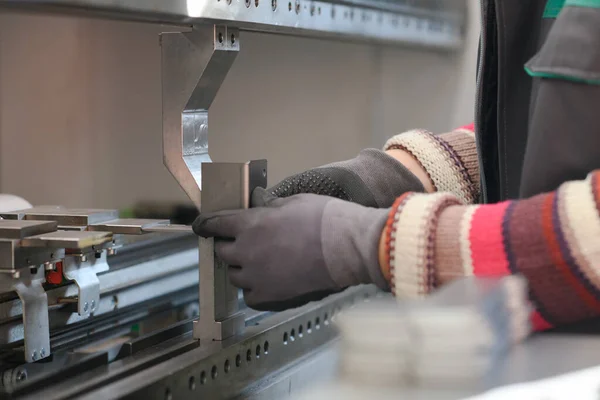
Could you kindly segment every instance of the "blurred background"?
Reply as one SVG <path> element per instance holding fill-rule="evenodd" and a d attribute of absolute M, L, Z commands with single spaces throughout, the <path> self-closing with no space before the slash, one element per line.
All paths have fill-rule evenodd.
<path fill-rule="evenodd" d="M 127 208 L 140 201 L 187 203 L 187 198 L 162 163 L 159 25 L 30 14 L 2 13 L 0 19 L 0 192 L 20 195 L 35 205 L 58 204 L 70 207 Z M 243 32 L 240 54 L 211 108 L 209 142 L 211 158 L 216 161 L 241 161 L 260 158 L 268 159 L 270 184 L 304 169 L 352 157 L 364 147 L 381 147 L 388 137 L 410 128 L 425 128 L 439 133 L 470 122 L 473 117 L 479 13 L 477 0 L 470 0 L 466 47 L 459 53 L 446 54 L 427 50 L 325 41 Z"/>

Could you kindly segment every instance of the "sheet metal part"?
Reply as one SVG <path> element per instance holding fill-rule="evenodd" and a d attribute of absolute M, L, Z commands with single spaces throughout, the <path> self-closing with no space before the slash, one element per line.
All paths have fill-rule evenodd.
<path fill-rule="evenodd" d="M 199 277 L 200 319 L 194 323 L 194 338 L 202 340 L 222 340 L 239 333 L 243 328 L 243 315 L 239 314 L 238 301 L 239 290 L 231 285 L 228 276 L 228 266 L 214 255 L 214 238 L 199 238 Z M 256 187 L 266 187 L 267 181 L 267 160 L 257 160 L 243 163 L 207 163 L 202 165 L 202 177 L 204 190 L 201 212 L 210 212 L 229 209 L 241 209 L 250 207 L 250 195 Z"/>
<path fill-rule="evenodd" d="M 38 221 L 16 220 L 4 220 L 0 220 L 0 238 L 13 239 L 22 239 L 27 236 L 30 236 L 52 232 L 56 230 L 58 224 L 54 221 Z"/>
<path fill-rule="evenodd" d="M 32 270 L 28 269 L 23 271 L 17 276 L 0 276 L 0 291 L 3 293 L 12 291 L 16 292 L 20 300 L 22 308 L 22 317 L 24 344 L 24 358 L 26 362 L 33 362 L 50 356 L 50 343 L 47 295 L 42 285 L 45 280 L 43 267 Z"/>
<path fill-rule="evenodd" d="M 100 302 L 100 283 L 97 274 L 108 271 L 109 267 L 106 259 L 107 255 L 106 252 L 101 252 L 97 256 L 89 257 L 84 261 L 79 256 L 67 256 L 64 261 L 63 273 L 65 278 L 74 281 L 78 289 L 77 298 L 77 311 L 80 316 L 88 317 L 95 312 Z"/>
<path fill-rule="evenodd" d="M 24 247 L 45 247 L 57 249 L 59 248 L 74 249 L 84 249 L 102 245 L 111 241 L 112 239 L 112 234 L 107 232 L 72 231 L 71 231 L 57 231 L 28 237 L 21 240 L 21 245 Z"/>
<path fill-rule="evenodd" d="M 121 234 L 140 235 L 148 232 L 148 229 L 159 226 L 164 226 L 169 224 L 169 220 L 142 219 L 128 218 L 122 218 L 108 221 L 101 223 L 88 226 L 86 230 L 93 231 L 110 232 L 114 234 Z"/>
<path fill-rule="evenodd" d="M 456 49 L 462 45 L 466 15 L 466 2 L 458 0 L 440 2 L 431 0 L 411 1 L 340 0 L 333 1 L 285 0 L 208 1 L 204 0 L 46 0 L 0 0 L 0 5 L 27 11 L 49 11 L 63 13 L 74 13 L 120 19 L 148 21 L 171 24 L 219 24 L 244 30 L 288 34 L 313 37 L 372 41 L 396 44 L 411 44 L 446 49 Z"/>
<path fill-rule="evenodd" d="M 208 151 L 208 110 L 237 55 L 240 47 L 239 31 L 222 26 L 210 25 L 195 27 L 192 31 L 163 33 L 161 37 L 163 133 L 163 160 L 165 165 L 195 205 L 200 209 L 202 184 L 202 164 L 211 161 Z"/>
<path fill-rule="evenodd" d="M 118 218 L 118 210 L 96 209 L 69 209 L 58 206 L 44 206 L 23 210 L 0 214 L 1 217 L 8 219 L 43 220 L 48 221 L 56 221 L 61 226 L 85 226 L 113 220 Z"/>
<path fill-rule="evenodd" d="M 192 226 L 188 225 L 174 224 L 167 224 L 165 225 L 157 225 L 143 228 L 143 231 L 147 233 L 193 233 Z"/>

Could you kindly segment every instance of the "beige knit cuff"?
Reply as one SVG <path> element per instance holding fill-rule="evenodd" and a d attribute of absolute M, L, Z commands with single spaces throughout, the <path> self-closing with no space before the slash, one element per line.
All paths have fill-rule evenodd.
<path fill-rule="evenodd" d="M 416 158 L 427 172 L 438 192 L 451 192 L 466 204 L 474 204 L 479 200 L 480 192 L 479 166 L 474 134 L 466 129 L 458 129 L 451 132 L 439 135 L 435 135 L 425 130 L 412 130 L 395 136 L 388 140 L 383 150 L 401 149 L 409 152 Z"/>
<path fill-rule="evenodd" d="M 435 193 L 433 194 L 414 194 L 406 199 L 395 215 L 391 235 L 394 245 L 390 247 L 394 253 L 390 258 L 391 285 L 394 289 L 396 297 L 400 299 L 423 297 L 436 287 L 435 254 L 435 234 L 439 215 L 441 211 L 452 205 L 461 204 L 456 197 L 448 193 Z"/>

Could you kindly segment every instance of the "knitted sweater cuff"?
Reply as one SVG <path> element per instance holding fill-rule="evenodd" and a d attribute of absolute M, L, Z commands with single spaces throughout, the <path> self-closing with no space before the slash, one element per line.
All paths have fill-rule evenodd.
<path fill-rule="evenodd" d="M 462 203 L 455 196 L 449 193 L 421 194 L 412 193 L 402 197 L 396 202 L 390 212 L 390 221 L 386 225 L 385 234 L 387 263 L 389 268 L 390 284 L 392 291 L 399 299 L 424 297 L 437 285 L 435 262 L 435 233 L 440 212 L 450 206 Z M 383 275 L 387 275 L 385 270 Z"/>
<path fill-rule="evenodd" d="M 450 132 L 439 135 L 435 135 L 425 130 L 412 130 L 395 136 L 388 140 L 383 150 L 400 149 L 405 150 L 414 156 L 427 172 L 438 192 L 451 192 L 466 204 L 472 204 L 477 202 L 480 196 L 480 186 L 479 167 L 474 133 L 467 128 L 460 128 Z"/>

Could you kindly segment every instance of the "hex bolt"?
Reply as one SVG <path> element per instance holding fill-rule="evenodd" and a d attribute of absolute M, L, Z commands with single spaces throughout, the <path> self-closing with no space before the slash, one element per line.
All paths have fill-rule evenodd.
<path fill-rule="evenodd" d="M 92 300 L 91 303 L 91 311 L 94 311 L 96 307 L 96 305 L 95 300 Z"/>
<path fill-rule="evenodd" d="M 40 355 L 42 358 L 46 356 L 46 353 L 44 348 L 42 347 L 40 351 Z"/>
<path fill-rule="evenodd" d="M 12 273 L 12 277 L 15 279 L 19 279 L 20 277 L 20 273 L 19 271 L 15 271 Z"/>
<path fill-rule="evenodd" d="M 107 255 L 109 256 L 113 256 L 117 254 L 116 249 L 112 248 L 109 248 L 107 251 Z"/>
<path fill-rule="evenodd" d="M 44 267 L 46 271 L 51 271 L 55 269 L 54 264 L 50 262 L 46 262 L 45 264 L 44 262 Z"/>
<path fill-rule="evenodd" d="M 15 380 L 17 381 L 15 382 L 21 382 L 27 379 L 27 373 L 25 369 L 22 369 L 17 372 Z"/>
<path fill-rule="evenodd" d="M 86 312 L 88 311 L 88 303 L 86 302 L 85 301 L 83 309 L 85 313 Z"/>
<path fill-rule="evenodd" d="M 32 360 L 36 361 L 38 357 L 37 351 L 33 351 L 32 356 Z"/>

